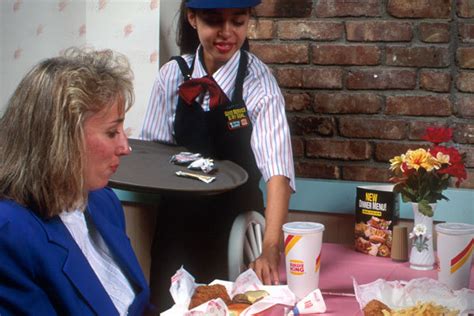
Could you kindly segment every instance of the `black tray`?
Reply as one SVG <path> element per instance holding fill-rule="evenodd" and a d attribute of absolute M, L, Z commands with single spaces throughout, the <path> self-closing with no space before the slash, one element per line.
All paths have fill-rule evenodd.
<path fill-rule="evenodd" d="M 117 171 L 111 178 L 109 182 L 109 187 L 125 190 L 148 193 L 165 193 L 210 194 L 216 194 L 231 190 L 245 183 L 248 178 L 246 171 L 238 165 L 230 161 L 224 160 L 213 161 L 218 170 L 211 175 L 217 177 L 212 183 L 205 183 L 196 179 L 186 178 L 176 176 L 175 172 L 181 170 L 206 175 L 202 172 L 188 169 L 184 166 L 176 165 L 170 162 L 170 158 L 175 154 L 186 150 L 185 148 L 177 146 L 149 141 L 130 139 L 129 143 L 132 148 L 132 153 L 121 158 L 120 166 Z"/>

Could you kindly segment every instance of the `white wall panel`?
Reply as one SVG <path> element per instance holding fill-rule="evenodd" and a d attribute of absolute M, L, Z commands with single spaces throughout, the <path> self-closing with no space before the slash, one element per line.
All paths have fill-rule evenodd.
<path fill-rule="evenodd" d="M 132 136 L 137 137 L 159 62 L 159 18 L 160 4 L 159 0 L 0 0 L 0 116 L 4 112 L 8 99 L 25 73 L 35 64 L 42 59 L 58 55 L 64 49 L 71 46 L 90 46 L 96 48 L 110 48 L 126 55 L 130 61 L 135 74 L 134 82 L 136 99 L 135 105 L 127 115 L 125 124 Z"/>

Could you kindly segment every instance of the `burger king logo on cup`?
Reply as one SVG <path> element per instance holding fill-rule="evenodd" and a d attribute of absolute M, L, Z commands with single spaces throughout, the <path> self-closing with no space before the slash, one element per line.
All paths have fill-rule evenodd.
<path fill-rule="evenodd" d="M 304 262 L 301 260 L 290 260 L 290 273 L 294 275 L 300 275 L 304 274 Z"/>

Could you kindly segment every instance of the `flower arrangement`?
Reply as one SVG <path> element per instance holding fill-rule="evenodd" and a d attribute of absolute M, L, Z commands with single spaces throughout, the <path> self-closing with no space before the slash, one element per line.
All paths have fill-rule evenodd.
<path fill-rule="evenodd" d="M 445 128 L 429 127 L 423 137 L 423 139 L 433 144 L 429 149 L 419 148 L 415 150 L 409 150 L 404 154 L 397 156 L 390 160 L 390 169 L 394 176 L 389 180 L 395 183 L 394 191 L 400 193 L 404 202 L 414 202 L 419 204 L 419 211 L 424 215 L 429 216 L 433 216 L 433 211 L 430 204 L 442 199 L 449 200 L 442 192 L 448 187 L 450 178 L 453 177 L 457 179 L 455 184 L 458 188 L 460 183 L 467 178 L 467 175 L 464 163 L 464 156 L 456 148 L 439 145 L 450 141 L 452 137 L 452 128 Z"/>
<path fill-rule="evenodd" d="M 412 239 L 413 245 L 417 250 L 418 252 L 422 252 L 424 250 L 428 250 L 428 241 L 431 237 L 431 236 L 427 234 L 427 227 L 423 224 L 418 224 L 414 226 L 413 231 L 409 233 L 409 238 Z"/>

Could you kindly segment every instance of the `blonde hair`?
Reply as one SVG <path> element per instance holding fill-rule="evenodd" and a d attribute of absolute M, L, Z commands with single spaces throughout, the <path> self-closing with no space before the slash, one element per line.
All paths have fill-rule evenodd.
<path fill-rule="evenodd" d="M 13 200 L 31 209 L 44 218 L 52 217 L 62 212 L 84 206 L 87 201 L 87 193 L 84 184 L 84 133 L 83 128 L 84 120 L 91 115 L 113 105 L 118 101 L 126 112 L 134 102 L 133 75 L 127 57 L 109 50 L 96 51 L 89 49 L 69 48 L 62 56 L 44 60 L 32 68 L 21 81 L 9 101 L 7 109 L 0 121 L 0 198 Z"/>

